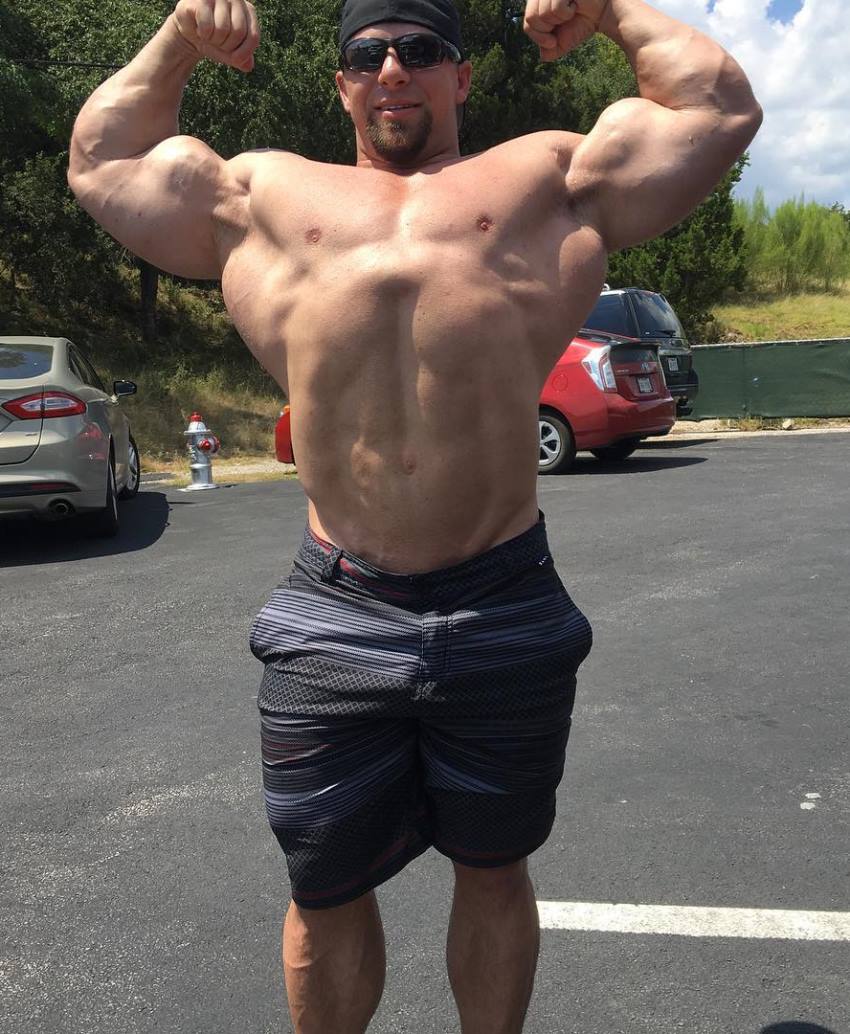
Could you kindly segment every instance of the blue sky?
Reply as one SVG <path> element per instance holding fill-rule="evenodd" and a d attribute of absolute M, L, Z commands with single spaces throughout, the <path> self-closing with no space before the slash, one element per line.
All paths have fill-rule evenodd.
<path fill-rule="evenodd" d="M 803 6 L 802 0 L 772 0 L 768 9 L 768 17 L 783 22 L 790 22 Z"/>

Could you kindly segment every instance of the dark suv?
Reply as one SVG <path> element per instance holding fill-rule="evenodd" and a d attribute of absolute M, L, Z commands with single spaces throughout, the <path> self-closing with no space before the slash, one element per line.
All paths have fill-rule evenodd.
<path fill-rule="evenodd" d="M 657 347 L 669 393 L 677 402 L 677 417 L 686 416 L 692 412 L 694 400 L 698 394 L 699 378 L 692 364 L 692 353 L 683 329 L 672 307 L 662 294 L 636 288 L 612 289 L 606 287 L 584 325 L 586 328 L 603 331 L 638 339 Z"/>

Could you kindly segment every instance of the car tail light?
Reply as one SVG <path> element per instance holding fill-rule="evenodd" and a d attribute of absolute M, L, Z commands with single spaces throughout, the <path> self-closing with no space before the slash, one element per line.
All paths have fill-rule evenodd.
<path fill-rule="evenodd" d="M 606 345 L 592 350 L 582 359 L 582 365 L 600 391 L 616 393 L 618 389 L 610 356 L 610 346 Z"/>
<path fill-rule="evenodd" d="M 68 393 L 52 391 L 25 396 L 3 403 L 3 408 L 19 419 L 37 419 L 78 415 L 86 413 L 86 404 L 78 398 Z"/>

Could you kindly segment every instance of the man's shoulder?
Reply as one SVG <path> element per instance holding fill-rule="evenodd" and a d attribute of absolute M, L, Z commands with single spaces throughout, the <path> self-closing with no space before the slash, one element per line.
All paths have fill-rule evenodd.
<path fill-rule="evenodd" d="M 268 148 L 261 148 L 243 152 L 230 159 L 227 163 L 233 175 L 239 178 L 252 178 L 267 171 L 279 174 L 285 168 L 294 168 L 310 161 L 292 152 L 280 149 Z"/>
<path fill-rule="evenodd" d="M 519 136 L 495 145 L 473 157 L 484 156 L 490 157 L 495 161 L 502 161 L 514 164 L 522 164 L 538 162 L 547 162 L 553 159 L 566 171 L 577 148 L 584 139 L 581 134 L 558 130 L 544 130 Z"/>

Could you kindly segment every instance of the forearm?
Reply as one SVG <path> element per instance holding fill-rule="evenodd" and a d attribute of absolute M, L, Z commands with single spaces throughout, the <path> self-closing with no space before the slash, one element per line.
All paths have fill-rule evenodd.
<path fill-rule="evenodd" d="M 716 110 L 720 115 L 753 115 L 760 110 L 743 70 L 721 46 L 697 30 L 662 13 L 641 0 L 609 0 L 598 29 L 618 44 L 625 53 L 635 73 L 642 97 L 672 110 L 693 109 Z"/>
<path fill-rule="evenodd" d="M 137 156 L 166 139 L 179 134 L 178 117 L 184 89 L 200 57 L 196 49 L 182 37 L 171 15 L 157 33 L 130 63 L 95 90 L 84 105 L 76 121 L 71 142 L 70 175 L 84 173 L 105 162 Z"/>

